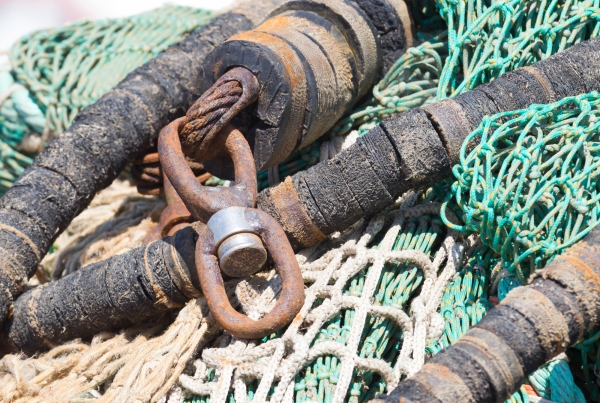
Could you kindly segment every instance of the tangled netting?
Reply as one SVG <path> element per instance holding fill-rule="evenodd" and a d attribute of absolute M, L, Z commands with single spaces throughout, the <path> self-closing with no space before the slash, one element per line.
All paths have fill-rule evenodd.
<path fill-rule="evenodd" d="M 226 334 L 212 341 L 219 330 L 200 300 L 190 302 L 162 335 L 159 327 L 129 330 L 117 335 L 98 335 L 90 345 L 74 342 L 33 360 L 10 356 L 0 360 L 0 393 L 23 399 L 92 399 L 119 401 L 219 402 L 272 401 L 361 402 L 389 389 L 421 366 L 426 357 L 451 344 L 522 280 L 492 243 L 478 241 L 477 237 L 465 238 L 441 222 L 439 205 L 451 188 L 442 182 L 422 195 L 403 199 L 402 205 L 298 255 L 307 285 L 307 301 L 297 321 L 286 330 L 256 343 L 236 339 Z M 415 12 L 421 43 L 401 57 L 374 90 L 371 98 L 339 122 L 322 141 L 296 153 L 271 171 L 258 173 L 261 188 L 336 154 L 386 117 L 446 97 L 451 97 L 496 78 L 505 71 L 532 64 L 578 42 L 597 35 L 600 1 L 540 0 L 435 1 L 439 16 L 430 2 L 420 2 Z M 508 400 L 515 403 L 535 402 L 542 398 L 558 403 L 585 401 L 564 356 L 560 356 L 529 376 L 528 383 Z M 259 317 L 271 308 L 281 283 L 272 271 L 239 283 L 229 283 L 228 289 L 248 316 Z M 593 333 L 569 352 L 570 363 L 590 399 L 600 402 L 595 369 L 600 347 L 600 336 Z M 71 244 L 57 245 L 63 257 L 53 262 L 54 270 L 74 271 L 99 249 L 107 257 L 113 253 L 109 245 L 95 249 L 96 241 L 86 237 Z M 568 238 L 583 233 L 585 224 L 576 220 L 577 202 L 568 206 L 574 218 L 567 224 L 567 214 L 547 219 L 569 228 Z M 577 121 L 586 97 L 579 97 L 577 115 L 563 115 L 576 129 L 585 131 L 591 122 L 587 117 Z M 529 123 L 528 111 L 515 112 L 512 119 L 524 118 L 512 128 L 519 134 Z M 529 131 L 533 136 L 551 133 L 548 117 L 539 120 L 542 133 Z M 551 254 L 539 260 L 526 260 L 528 272 L 552 258 Z M 463 214 L 462 205 L 449 202 L 443 212 Z M 135 233 L 120 236 L 114 250 L 122 249 Z M 554 211 L 545 204 L 531 222 L 541 224 L 540 215 Z M 584 146 L 573 159 L 587 163 Z M 136 229 L 149 221 L 131 220 Z M 588 99 L 588 116 L 594 115 L 592 102 Z M 595 200 L 589 195 L 579 196 L 575 200 Z M 561 200 L 553 192 L 547 200 Z"/>
<path fill-rule="evenodd" d="M 128 18 L 78 22 L 58 29 L 37 32 L 23 37 L 12 47 L 9 54 L 15 79 L 30 90 L 33 97 L 45 112 L 46 126 L 49 130 L 60 133 L 69 127 L 76 114 L 114 86 L 132 70 L 154 57 L 181 38 L 185 34 L 210 21 L 214 13 L 205 10 L 175 6 L 168 6 Z"/>
<path fill-rule="evenodd" d="M 10 66 L 6 60 L 3 64 L 0 58 L 0 196 L 8 189 L 16 179 L 33 161 L 31 157 L 22 153 L 17 150 L 25 134 L 30 132 L 43 133 L 45 128 L 45 118 L 36 103 L 31 99 L 28 91 L 21 85 L 16 83 L 10 71 Z"/>
<path fill-rule="evenodd" d="M 9 401 L 156 401 L 232 402 L 259 401 L 266 397 L 271 401 L 363 401 L 393 387 L 401 378 L 418 370 L 428 354 L 434 353 L 460 336 L 491 308 L 488 279 L 497 259 L 476 237 L 464 239 L 443 224 L 439 216 L 441 203 L 436 191 L 429 191 L 425 196 L 408 195 L 389 211 L 367 223 L 361 222 L 347 232 L 297 255 L 307 287 L 307 300 L 298 320 L 289 328 L 258 343 L 235 339 L 225 333 L 214 341 L 220 330 L 208 314 L 203 299 L 189 302 L 163 334 L 168 322 L 161 320 L 116 334 L 99 334 L 90 345 L 76 341 L 54 349 L 36 358 L 7 356 L 0 360 L 0 396 Z M 163 203 L 154 198 L 136 196 L 135 188 L 122 182 L 116 182 L 97 196 L 81 220 L 73 222 L 59 240 L 56 250 L 42 261 L 48 272 L 73 270 L 97 259 L 96 251 L 103 249 L 105 258 L 139 245 L 148 228 L 148 217 Z M 251 317 L 257 318 L 270 310 L 281 287 L 279 279 L 272 270 L 245 281 L 228 283 L 229 296 Z M 554 365 L 536 378 L 530 377 L 529 393 L 524 387 L 512 397 L 511 402 L 526 402 L 536 394 L 550 398 L 557 388 L 576 391 L 565 360 L 561 359 L 561 367 Z M 584 402 L 553 397 L 555 402 Z M 85 220 L 92 227 L 82 229 Z"/>
<path fill-rule="evenodd" d="M 584 40 L 597 36 L 599 32 L 600 2 L 596 1 L 478 1 L 440 1 L 436 2 L 441 16 L 447 24 L 447 31 L 439 30 L 440 24 L 430 23 L 425 33 L 421 28 L 420 37 L 426 41 L 419 46 L 410 49 L 395 64 L 384 78 L 374 89 L 372 98 L 338 123 L 331 131 L 330 140 L 321 144 L 318 152 L 330 154 L 342 148 L 338 136 L 363 135 L 380 121 L 394 114 L 441 99 L 454 96 L 494 79 L 505 72 L 534 63 Z M 498 249 L 489 248 L 475 253 L 459 277 L 455 278 L 446 290 L 440 311 L 445 319 L 445 331 L 440 339 L 427 343 L 427 353 L 433 354 L 459 337 L 492 307 L 486 296 L 490 291 L 498 295 L 491 300 L 499 301 L 513 288 L 523 283 L 499 264 L 491 270 L 492 262 L 499 261 Z M 541 397 L 559 402 L 584 402 L 582 393 L 575 384 L 565 359 L 558 359 L 532 374 L 533 388 Z M 333 373 L 336 382 L 339 364 L 337 360 L 323 362 L 326 367 L 319 372 L 304 373 L 304 384 L 317 383 L 320 392 L 315 399 L 319 401 L 332 401 L 332 388 L 327 389 L 319 379 Z M 283 162 L 278 168 L 278 175 L 269 174 L 269 179 L 276 176 L 281 178 L 316 161 L 315 147 Z M 572 234 L 584 235 L 585 229 L 576 220 L 568 223 Z M 521 390 L 510 398 L 513 402 L 528 401 L 528 394 Z M 587 389 L 593 396 L 597 396 L 595 382 L 587 382 Z M 537 260 L 529 271 L 541 268 L 544 260 Z M 262 186 L 273 183 L 266 181 L 267 174 L 262 172 Z M 546 260 L 560 252 L 557 248 L 546 256 Z M 554 224 L 568 217 L 554 217 Z M 386 345 L 390 342 L 384 337 L 379 343 Z"/>
<path fill-rule="evenodd" d="M 83 21 L 55 29 L 38 31 L 23 37 L 13 45 L 8 55 L 10 60 L 0 61 L 0 195 L 4 193 L 31 162 L 31 155 L 40 151 L 46 141 L 68 128 L 77 113 L 96 100 L 125 77 L 130 72 L 181 39 L 186 34 L 210 21 L 214 14 L 205 10 L 176 6 L 167 6 L 128 18 L 91 21 Z"/>
<path fill-rule="evenodd" d="M 598 186 L 598 175 L 600 175 L 599 94 L 593 93 L 564 99 L 553 104 L 532 106 L 526 110 L 499 114 L 485 118 L 479 128 L 470 134 L 461 150 L 460 163 L 452 170 L 457 180 L 451 189 L 464 215 L 465 226 L 455 229 L 476 231 L 493 250 L 500 254 L 504 268 L 523 281 L 534 271 L 588 234 L 598 223 L 600 216 L 600 197 Z M 466 143 L 479 138 L 481 143 L 469 154 L 466 150 Z"/>
<path fill-rule="evenodd" d="M 310 284 L 306 290 L 306 301 L 299 315 L 286 330 L 259 343 L 240 340 L 226 336 L 217 341 L 217 347 L 205 349 L 196 364 L 196 375 L 180 377 L 181 386 L 200 395 L 210 395 L 210 402 L 277 401 L 308 401 L 355 402 L 364 401 L 392 388 L 405 376 L 413 374 L 424 364 L 426 340 L 439 338 L 443 331 L 444 321 L 437 311 L 446 285 L 461 265 L 466 244 L 457 242 L 457 233 L 442 227 L 439 218 L 440 203 L 425 202 L 413 207 L 415 196 L 406 199 L 400 208 L 373 220 L 367 225 L 359 225 L 333 242 L 341 244 L 333 250 L 329 244 L 323 255 L 323 246 L 310 249 L 298 255 L 305 282 Z M 245 311 L 252 317 L 258 318 L 270 310 L 281 287 L 279 278 L 275 277 L 257 290 L 249 286 L 238 287 L 237 295 Z M 405 310 L 410 303 L 412 315 L 408 315 Z"/>

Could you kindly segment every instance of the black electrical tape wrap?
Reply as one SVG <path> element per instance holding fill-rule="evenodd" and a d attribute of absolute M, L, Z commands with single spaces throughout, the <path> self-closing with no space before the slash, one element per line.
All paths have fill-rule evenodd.
<path fill-rule="evenodd" d="M 204 92 L 228 69 L 238 66 L 245 67 L 256 75 L 261 87 L 258 103 L 252 110 L 246 111 L 247 137 L 254 153 L 257 169 L 261 170 L 279 163 L 297 149 L 306 146 L 322 135 L 360 99 L 366 95 L 370 89 L 400 55 L 413 44 L 412 22 L 404 0 L 287 0 L 260 25 L 251 31 L 237 35 L 218 47 L 209 55 L 199 76 L 198 93 Z M 206 169 L 219 177 L 230 178 L 232 173 L 229 165 L 216 159 L 205 164 Z"/>
<path fill-rule="evenodd" d="M 494 81 L 453 98 L 408 111 L 385 120 L 350 147 L 329 161 L 320 163 L 304 172 L 294 175 L 291 182 L 304 210 L 287 216 L 287 220 L 307 216 L 321 233 L 326 235 L 346 228 L 361 218 L 369 216 L 381 210 L 406 191 L 424 189 L 451 175 L 451 167 L 459 161 L 459 152 L 464 140 L 481 122 L 484 117 L 501 112 L 525 108 L 535 103 L 549 103 L 565 97 L 600 90 L 600 70 L 595 67 L 600 61 L 600 39 L 593 39 L 577 45 L 534 65 L 504 74 Z M 259 194 L 258 203 L 280 220 L 290 239 L 306 248 L 318 237 L 306 238 L 301 242 L 296 230 L 300 224 L 296 222 L 286 222 L 281 213 L 272 211 L 281 202 L 268 200 L 283 193 L 268 189 Z M 477 145 L 475 140 L 467 148 Z"/>
<path fill-rule="evenodd" d="M 99 332 L 114 330 L 142 322 L 172 308 L 181 307 L 187 300 L 201 296 L 195 265 L 194 251 L 198 235 L 194 228 L 188 227 L 179 231 L 173 236 L 87 266 L 56 281 L 45 284 L 23 294 L 16 300 L 12 317 L 7 322 L 4 336 L 6 340 L 0 342 L 4 349 L 32 354 L 75 338 L 90 338 Z"/>
<path fill-rule="evenodd" d="M 536 275 L 530 285 L 513 290 L 498 306 L 493 309 L 477 324 L 451 346 L 437 354 L 423 366 L 421 370 L 402 383 L 388 395 L 377 398 L 372 403 L 394 402 L 413 403 L 454 403 L 458 401 L 472 403 L 504 402 L 522 383 L 525 376 L 575 343 L 600 320 L 600 226 L 582 241 L 569 249 Z"/>
<path fill-rule="evenodd" d="M 25 289 L 25 281 L 34 274 L 40 261 L 56 238 L 79 212 L 87 206 L 97 191 L 109 185 L 128 163 L 155 144 L 158 131 L 171 120 L 183 115 L 197 97 L 193 92 L 198 72 L 206 55 L 229 37 L 249 29 L 275 7 L 278 1 L 265 0 L 243 5 L 246 10 L 223 14 L 130 74 L 115 88 L 79 114 L 71 128 L 51 142 L 0 201 L 0 325 L 10 311 L 11 302 Z"/>

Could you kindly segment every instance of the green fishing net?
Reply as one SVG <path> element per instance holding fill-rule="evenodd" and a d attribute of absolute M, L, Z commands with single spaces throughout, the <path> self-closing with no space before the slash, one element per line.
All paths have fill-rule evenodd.
<path fill-rule="evenodd" d="M 166 6 L 149 12 L 127 18 L 77 22 L 60 28 L 38 31 L 23 37 L 13 45 L 9 53 L 10 63 L 0 66 L 0 196 L 4 193 L 31 162 L 32 153 L 37 147 L 30 149 L 21 145 L 24 138 L 35 134 L 42 143 L 67 129 L 78 112 L 96 100 L 125 77 L 130 72 L 178 41 L 186 34 L 210 21 L 215 13 L 199 9 L 176 6 Z"/>
<path fill-rule="evenodd" d="M 444 323 L 440 337 L 427 343 L 425 351 L 432 355 L 457 339 L 511 289 L 594 226 L 597 218 L 595 139 L 597 94 L 587 94 L 553 104 L 489 117 L 472 136 L 481 136 L 482 146 L 464 157 L 454 171 L 459 181 L 436 185 L 422 196 L 420 203 L 447 201 L 445 208 L 465 219 L 460 230 L 481 232 L 483 242 L 469 252 L 467 261 L 451 279 L 443 294 L 440 313 Z M 330 133 L 317 143 L 299 151 L 275 168 L 280 179 L 319 162 L 322 143 L 354 132 L 360 137 L 384 118 L 441 99 L 454 96 L 492 80 L 507 71 L 532 64 L 577 43 L 598 35 L 600 12 L 600 1 L 533 0 L 439 1 L 415 2 L 413 13 L 417 22 L 419 44 L 402 56 L 373 90 L 372 96 L 334 126 Z M 80 109 L 92 102 L 127 73 L 211 17 L 209 13 L 176 7 L 127 19 L 80 23 L 61 29 L 36 33 L 19 41 L 11 51 L 12 70 L 0 70 L 0 193 L 4 191 L 30 162 L 30 157 L 15 151 L 23 138 L 31 133 L 62 132 Z M 340 360 L 327 354 L 308 363 L 296 376 L 295 400 L 330 402 L 338 380 Z M 390 264 L 383 270 L 375 299 L 378 304 L 394 306 L 410 311 L 410 305 L 424 280 L 422 271 L 411 266 Z M 583 401 L 565 360 L 557 360 L 530 375 L 529 382 L 540 396 L 558 402 Z M 361 338 L 359 355 L 394 362 L 403 344 L 402 332 L 384 320 L 374 319 L 368 323 Z M 434 256 L 439 245 L 434 243 L 446 229 L 438 218 L 427 215 L 410 220 L 398 234 L 394 246 L 397 250 L 415 249 Z M 592 334 L 569 352 L 572 369 L 591 401 L 600 401 L 595 373 L 598 353 L 598 334 Z M 347 401 L 361 402 L 385 390 L 385 381 L 373 371 L 357 370 L 350 384 Z M 353 309 L 347 309 L 327 322 L 313 343 L 335 340 L 343 344 L 353 321 Z M 366 265 L 344 288 L 345 295 L 360 294 L 370 267 Z M 509 399 L 513 402 L 527 402 L 529 397 L 522 389 Z M 262 189 L 270 184 L 268 172 L 260 172 L 258 182 Z M 258 383 L 249 383 L 247 397 L 252 400 Z M 503 194 L 505 205 L 493 202 L 496 195 Z M 216 379 L 215 371 L 207 371 L 207 380 Z M 190 401 L 206 401 L 206 397 L 194 397 Z M 508 211 L 508 204 L 519 207 Z M 377 248 L 377 239 L 370 246 Z"/>

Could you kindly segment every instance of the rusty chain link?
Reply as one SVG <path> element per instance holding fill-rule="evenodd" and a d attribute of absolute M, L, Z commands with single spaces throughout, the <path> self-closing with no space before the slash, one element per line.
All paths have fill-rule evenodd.
<path fill-rule="evenodd" d="M 284 232 L 275 219 L 256 208 L 257 192 L 256 169 L 252 152 L 244 135 L 230 123 L 239 112 L 256 101 L 259 91 L 258 82 L 252 73 L 244 68 L 235 68 L 228 71 L 204 94 L 197 100 L 184 117 L 175 120 L 161 130 L 158 142 L 159 163 L 157 168 L 154 156 L 146 156 L 143 160 L 150 168 L 141 171 L 148 176 L 163 176 L 165 198 L 168 206 L 162 212 L 158 226 L 147 235 L 146 242 L 170 235 L 194 221 L 205 223 L 196 245 L 196 266 L 202 290 L 210 309 L 218 323 L 237 337 L 254 339 L 271 334 L 291 322 L 299 311 L 304 301 L 304 284 L 296 258 Z M 272 260 L 283 281 L 282 291 L 273 310 L 257 321 L 238 313 L 231 305 L 226 295 L 221 271 L 231 277 L 241 277 L 254 274 L 264 266 L 268 258 Z M 215 188 L 202 185 L 189 161 L 197 164 L 217 158 L 231 158 L 235 177 L 232 186 Z"/>
<path fill-rule="evenodd" d="M 159 195 L 163 193 L 163 187 L 166 187 L 164 180 L 160 164 L 158 153 L 155 151 L 147 154 L 133 163 L 131 170 L 131 176 L 140 194 L 149 195 Z M 188 159 L 187 163 L 202 184 L 207 180 L 213 176 L 204 170 L 203 164 Z"/>

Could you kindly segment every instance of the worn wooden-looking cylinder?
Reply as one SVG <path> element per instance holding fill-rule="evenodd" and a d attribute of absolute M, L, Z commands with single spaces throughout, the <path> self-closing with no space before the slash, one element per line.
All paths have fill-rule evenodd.
<path fill-rule="evenodd" d="M 459 152 L 464 140 L 481 122 L 483 117 L 506 111 L 522 109 L 536 103 L 550 103 L 566 97 L 600 90 L 600 39 L 593 39 L 574 46 L 541 62 L 503 75 L 494 81 L 453 98 L 408 111 L 385 120 L 350 147 L 330 160 L 316 165 L 287 179 L 282 184 L 259 193 L 258 206 L 278 219 L 296 248 L 308 247 L 326 235 L 346 228 L 361 218 L 373 215 L 392 203 L 398 196 L 411 189 L 424 189 L 451 175 L 451 167 L 459 161 Z M 474 141 L 469 147 L 475 147 Z"/>
<path fill-rule="evenodd" d="M 63 342 L 77 338 L 87 339 L 100 332 L 114 330 L 141 323 L 170 309 L 182 307 L 188 300 L 202 296 L 195 266 L 195 243 L 203 226 L 198 223 L 181 230 L 171 236 L 85 267 L 56 281 L 45 284 L 23 294 L 15 301 L 12 315 L 5 325 L 4 332 L 0 337 L 0 353 L 21 351 L 30 354 L 48 349 Z"/>
<path fill-rule="evenodd" d="M 25 283 L 35 272 L 39 263 L 54 241 L 76 215 L 86 207 L 97 192 L 110 184 L 123 169 L 128 161 L 132 161 L 156 143 L 158 131 L 170 121 L 183 115 L 197 98 L 193 91 L 198 72 L 207 54 L 229 37 L 252 28 L 282 1 L 278 0 L 245 0 L 234 5 L 235 11 L 219 15 L 207 25 L 190 34 L 180 42 L 128 75 L 122 82 L 80 113 L 67 131 L 52 141 L 0 200 L 0 325 L 11 312 L 14 299 L 25 290 Z"/>
<path fill-rule="evenodd" d="M 488 313 L 482 320 L 451 346 L 440 352 L 425 364 L 419 372 L 403 382 L 388 395 L 377 398 L 372 403 L 392 402 L 415 403 L 476 403 L 503 402 L 520 387 L 526 375 L 532 372 L 576 342 L 589 330 L 600 321 L 600 228 L 596 228 L 582 241 L 572 247 L 534 276 L 530 285 L 512 290 L 502 302 Z"/>
<path fill-rule="evenodd" d="M 245 67 L 255 74 L 262 87 L 256 107 L 250 112 L 248 138 L 254 153 L 257 170 L 265 169 L 280 162 L 295 150 L 309 144 L 322 135 L 359 99 L 366 95 L 375 82 L 412 43 L 412 25 L 404 0 L 288 0 L 278 8 L 261 24 L 253 30 L 236 35 L 217 48 L 208 56 L 199 76 L 198 93 L 202 93 L 229 69 L 239 66 Z M 220 177 L 231 177 L 230 169 L 221 161 L 211 161 L 205 164 L 206 169 Z"/>

